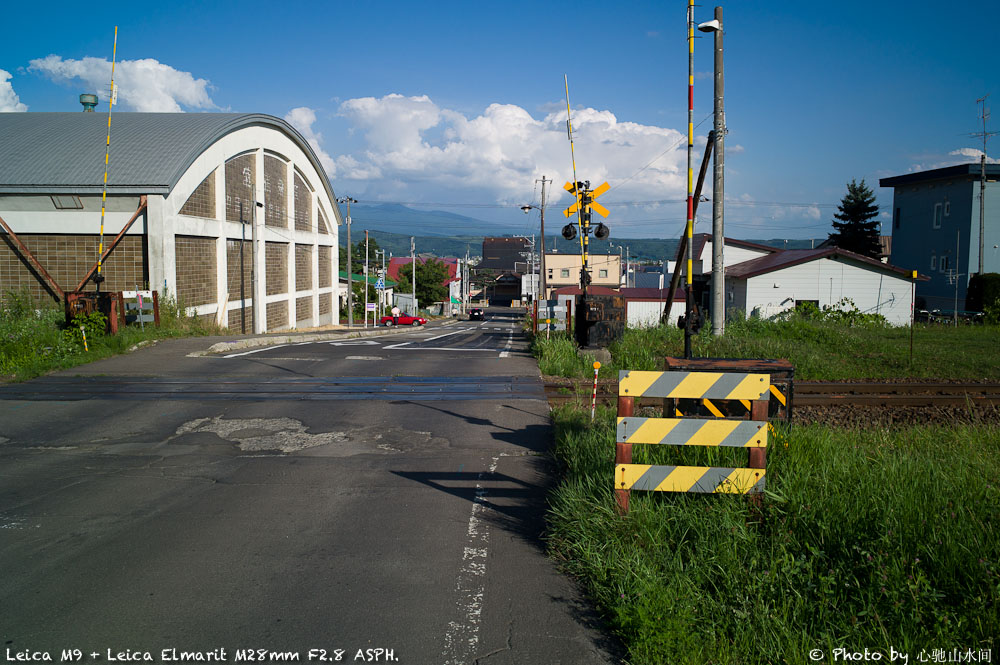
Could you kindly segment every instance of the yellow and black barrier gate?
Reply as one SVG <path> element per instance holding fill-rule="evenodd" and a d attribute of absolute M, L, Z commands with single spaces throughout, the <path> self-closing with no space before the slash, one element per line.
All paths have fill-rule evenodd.
<path fill-rule="evenodd" d="M 768 416 L 771 383 L 769 374 L 724 372 L 656 371 L 626 371 L 619 372 L 619 384 L 614 487 L 617 503 L 622 512 L 628 512 L 630 490 L 760 495 L 764 489 L 766 469 L 766 449 L 769 431 Z M 735 447 L 749 450 L 748 467 L 742 468 L 632 464 L 632 447 L 636 444 L 657 445 Z M 663 398 L 665 407 L 682 398 L 722 403 L 734 401 L 747 405 L 745 411 L 751 419 L 654 417 L 634 417 L 635 399 L 640 397 Z"/>

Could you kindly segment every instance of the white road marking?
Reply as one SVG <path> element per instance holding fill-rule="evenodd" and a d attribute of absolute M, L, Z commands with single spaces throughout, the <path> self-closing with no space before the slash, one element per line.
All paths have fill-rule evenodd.
<path fill-rule="evenodd" d="M 480 472 L 477 478 L 476 489 L 467 530 L 467 538 L 463 551 L 462 566 L 459 572 L 456 587 L 459 597 L 456 605 L 461 616 L 460 620 L 449 622 L 445 637 L 445 649 L 442 654 L 446 659 L 446 665 L 464 665 L 474 656 L 478 648 L 479 630 L 482 615 L 489 541 L 489 524 L 483 520 L 484 515 L 490 508 L 486 502 L 487 490 L 483 486 L 484 473 Z M 493 457 L 487 473 L 492 475 L 496 470 L 499 459 L 504 453 Z"/>
<path fill-rule="evenodd" d="M 374 345 L 378 345 L 381 343 L 376 341 L 366 340 L 351 340 L 353 341 L 335 342 L 328 342 L 329 345 L 338 346 L 355 346 Z"/>
<path fill-rule="evenodd" d="M 425 341 L 433 341 L 445 337 L 452 335 L 461 333 L 467 331 L 463 330 L 457 330 L 432 337 L 426 339 Z"/>
<path fill-rule="evenodd" d="M 382 360 L 383 358 L 379 356 L 346 356 L 345 360 L 360 360 L 364 361 L 377 360 Z"/>
<path fill-rule="evenodd" d="M 248 355 L 264 351 L 271 350 L 288 346 L 286 343 L 281 345 L 267 346 L 261 348 L 239 353 L 236 353 L 223 356 L 225 358 L 231 358 L 235 357 Z"/>

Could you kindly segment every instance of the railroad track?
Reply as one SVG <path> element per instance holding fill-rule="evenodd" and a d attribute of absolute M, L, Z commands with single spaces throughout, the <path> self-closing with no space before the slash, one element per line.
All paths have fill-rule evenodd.
<path fill-rule="evenodd" d="M 1000 383 L 946 382 L 903 382 L 897 383 L 855 382 L 795 381 L 793 407 L 850 405 L 858 406 L 905 407 L 932 407 L 961 406 L 969 404 L 982 405 L 1000 405 Z M 544 384 L 546 395 L 551 403 L 558 404 L 583 400 L 589 402 L 593 386 L 592 381 L 581 380 L 570 383 L 548 382 Z M 617 381 L 601 379 L 598 383 L 598 400 L 605 404 L 615 403 L 617 397 Z M 662 402 L 658 399 L 640 399 L 639 406 L 656 406 Z"/>

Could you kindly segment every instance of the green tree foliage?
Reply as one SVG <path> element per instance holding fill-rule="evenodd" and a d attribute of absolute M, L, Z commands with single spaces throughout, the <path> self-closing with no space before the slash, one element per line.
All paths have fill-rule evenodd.
<path fill-rule="evenodd" d="M 986 273 L 984 274 L 975 274 L 971 277 L 968 287 L 966 298 L 966 309 L 972 311 L 984 311 L 988 308 L 997 306 L 1000 302 L 1000 273 Z"/>
<path fill-rule="evenodd" d="M 880 211 L 875 202 L 875 194 L 866 184 L 863 178 L 859 184 L 853 179 L 847 186 L 848 190 L 838 207 L 838 213 L 833 216 L 838 221 L 833 221 L 834 232 L 829 235 L 830 242 L 839 248 L 873 258 L 878 259 L 880 254 L 878 226 L 876 219 Z"/>
<path fill-rule="evenodd" d="M 365 242 L 363 237 L 356 243 L 352 243 L 352 269 L 355 274 L 362 274 L 366 256 Z M 377 271 L 377 266 L 381 264 L 381 257 L 376 258 L 376 252 L 382 249 L 374 238 L 370 237 L 368 245 L 368 258 L 369 266 L 373 274 Z M 340 270 L 347 271 L 347 248 L 342 245 L 339 249 L 339 260 Z"/>
<path fill-rule="evenodd" d="M 416 279 L 416 295 L 419 304 L 426 305 L 435 302 L 445 301 L 448 297 L 448 287 L 442 283 L 449 277 L 448 265 L 443 262 L 433 259 L 429 259 L 424 262 L 417 264 Z M 399 271 L 399 282 L 395 290 L 401 293 L 412 293 L 412 264 L 402 265 Z"/>

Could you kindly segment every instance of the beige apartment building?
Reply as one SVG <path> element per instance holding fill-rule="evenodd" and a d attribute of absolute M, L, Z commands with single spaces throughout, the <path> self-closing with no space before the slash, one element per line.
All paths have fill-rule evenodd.
<path fill-rule="evenodd" d="M 577 254 L 546 253 L 543 266 L 546 278 L 546 300 L 553 290 L 567 286 L 580 286 L 581 256 Z M 588 258 L 588 265 L 590 272 L 592 285 L 616 289 L 620 287 L 621 279 L 621 258 L 619 254 L 603 255 L 590 254 Z"/>

